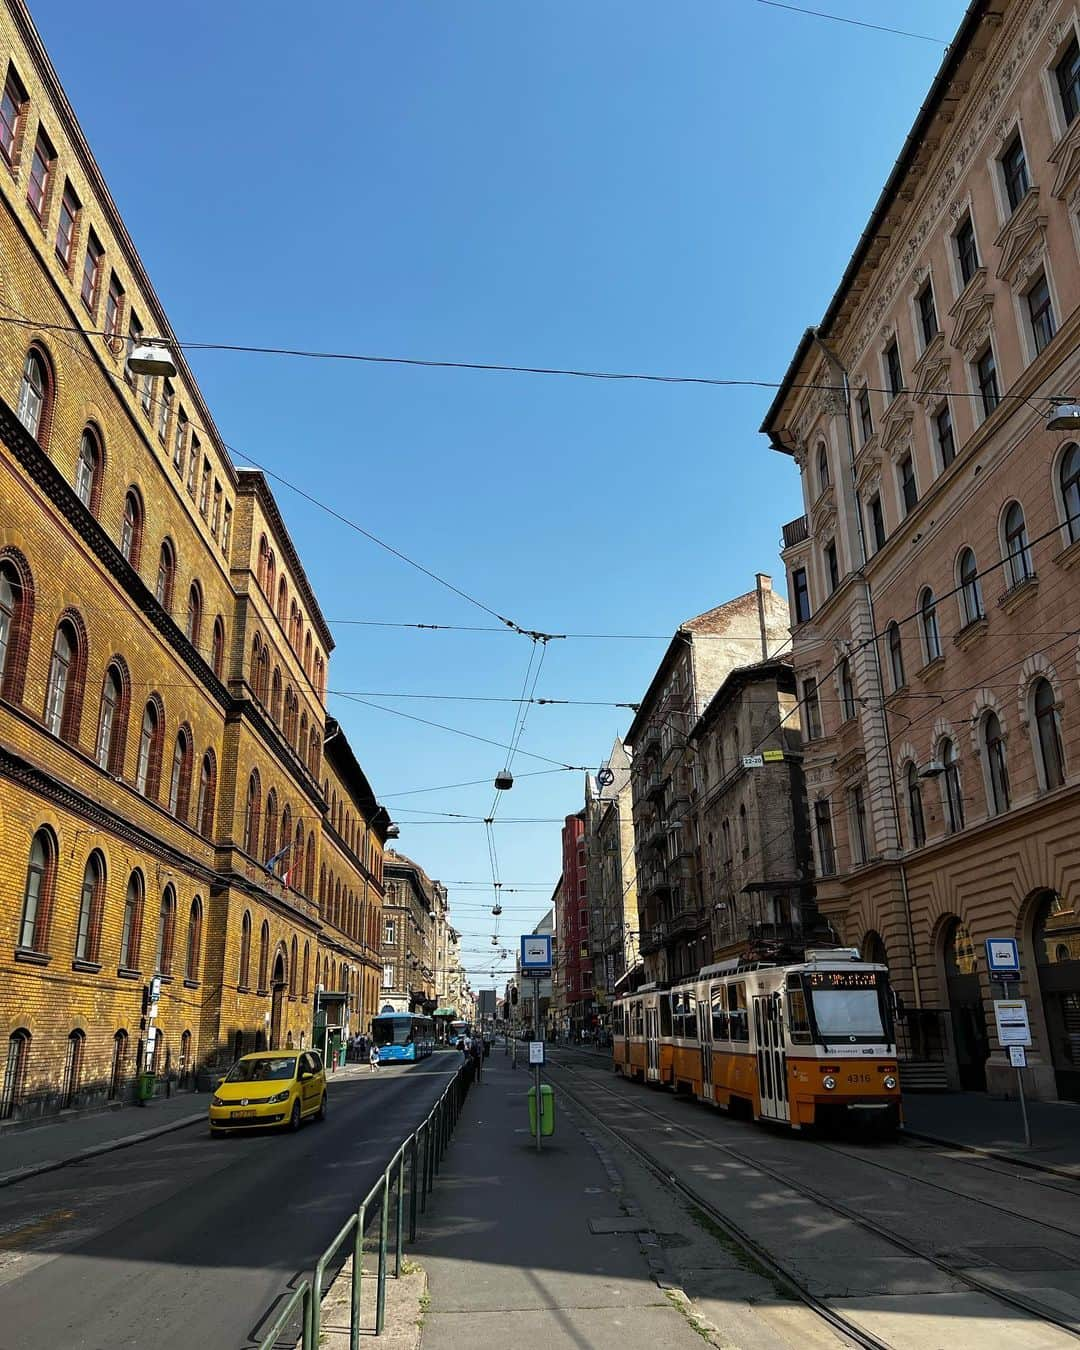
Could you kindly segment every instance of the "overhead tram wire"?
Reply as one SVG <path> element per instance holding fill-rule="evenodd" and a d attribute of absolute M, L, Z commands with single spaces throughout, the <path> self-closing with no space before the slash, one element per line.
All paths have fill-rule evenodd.
<path fill-rule="evenodd" d="M 887 34 L 919 40 L 945 47 L 950 45 L 948 40 L 929 35 L 876 24 L 848 17 L 801 7 L 778 0 L 754 0 L 758 4 L 771 8 L 826 20 Z"/>

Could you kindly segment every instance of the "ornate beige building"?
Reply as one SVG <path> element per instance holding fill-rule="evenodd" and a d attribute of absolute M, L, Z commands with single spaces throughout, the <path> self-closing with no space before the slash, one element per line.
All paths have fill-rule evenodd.
<path fill-rule="evenodd" d="M 1080 691 L 1077 687 L 1080 536 L 1080 451 L 1075 430 L 1047 428 L 1054 399 L 1076 392 L 1080 378 L 1080 18 L 1071 0 L 998 0 L 971 4 L 821 323 L 805 333 L 761 430 L 800 467 L 806 514 L 783 528 L 821 908 L 846 940 L 888 960 L 906 1007 L 902 1030 L 910 1057 L 940 1064 L 954 1084 L 1005 1090 L 1014 1079 L 996 1039 L 983 940 L 1017 937 L 1033 1031 L 1026 1086 L 1039 1096 L 1080 1098 L 1080 792 Z"/>

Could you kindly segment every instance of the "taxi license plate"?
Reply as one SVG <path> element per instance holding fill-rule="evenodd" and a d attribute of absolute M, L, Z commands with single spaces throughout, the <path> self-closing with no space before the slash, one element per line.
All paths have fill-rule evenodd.
<path fill-rule="evenodd" d="M 257 1113 L 253 1110 L 233 1110 L 231 1113 L 231 1119 L 237 1120 L 254 1118 Z"/>

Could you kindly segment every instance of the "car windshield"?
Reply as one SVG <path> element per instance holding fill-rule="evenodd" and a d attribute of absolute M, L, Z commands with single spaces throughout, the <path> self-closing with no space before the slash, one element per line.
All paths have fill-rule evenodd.
<path fill-rule="evenodd" d="M 853 1037 L 862 1038 L 885 1039 L 886 1034 L 882 1024 L 880 1005 L 877 989 L 814 989 L 812 995 L 815 1018 L 820 1035 L 826 1041 Z"/>
<path fill-rule="evenodd" d="M 296 1056 L 285 1056 L 256 1059 L 244 1059 L 235 1064 L 225 1080 L 230 1083 L 278 1080 L 289 1080 L 294 1077 L 296 1066 Z"/>

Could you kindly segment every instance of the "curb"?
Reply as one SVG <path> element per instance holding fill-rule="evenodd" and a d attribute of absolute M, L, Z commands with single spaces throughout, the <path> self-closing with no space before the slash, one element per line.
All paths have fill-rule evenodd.
<path fill-rule="evenodd" d="M 905 1137 L 931 1143 L 997 1160 L 1036 1171 L 1051 1174 L 1073 1182 L 1080 1181 L 1080 1168 L 1071 1169 L 1050 1163 L 1033 1161 L 1004 1151 L 972 1144 L 968 1144 L 918 1131 L 905 1127 L 902 1132 Z"/>
<path fill-rule="evenodd" d="M 114 1138 L 81 1150 L 67 1157 L 49 1160 L 0 1174 L 0 1189 L 42 1174 L 61 1169 L 65 1166 L 156 1138 L 171 1132 L 205 1121 L 207 1115 L 204 1111 L 172 1121 L 172 1122 L 133 1134 Z"/>

